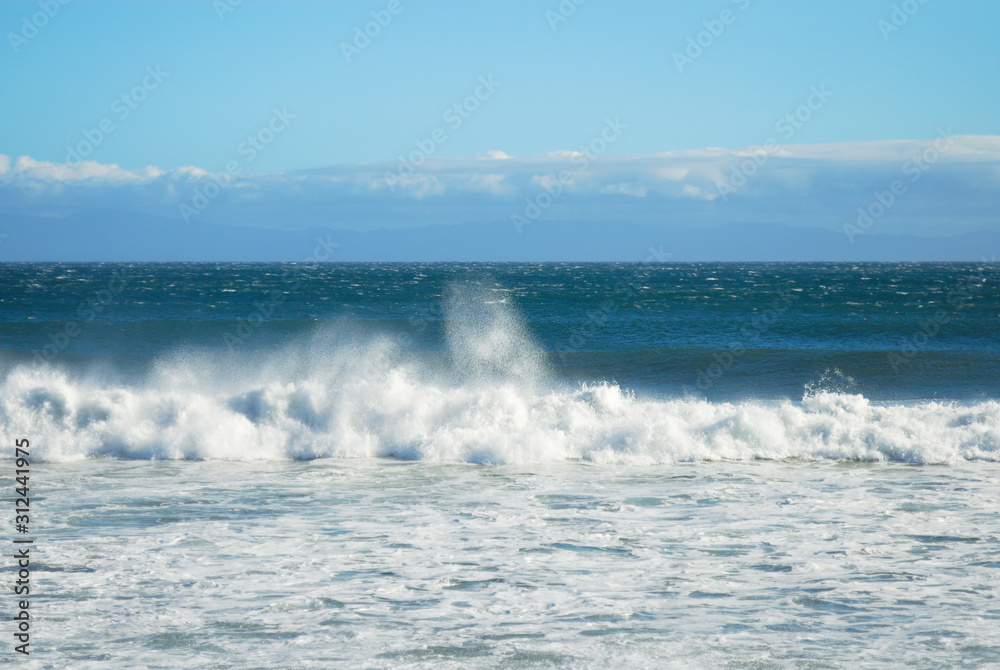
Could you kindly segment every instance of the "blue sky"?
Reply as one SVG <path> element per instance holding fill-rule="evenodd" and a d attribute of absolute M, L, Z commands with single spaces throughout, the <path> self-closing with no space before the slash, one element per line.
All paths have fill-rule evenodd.
<path fill-rule="evenodd" d="M 566 181 L 565 197 L 544 216 L 637 221 L 679 226 L 748 221 L 809 223 L 837 229 L 945 132 L 967 138 L 934 164 L 908 202 L 885 217 L 882 231 L 933 234 L 1000 228 L 986 212 L 998 204 L 1000 110 L 1000 3 L 984 0 L 844 0 L 837 2 L 718 0 L 703 2 L 576 0 L 287 2 L 252 0 L 103 1 L 5 0 L 0 6 L 0 92 L 0 212 L 58 217 L 96 204 L 176 218 L 212 174 L 239 168 L 210 207 L 187 219 L 262 226 L 403 227 L 420 222 L 458 223 L 512 218 L 565 168 L 575 172 L 571 151 L 599 148 L 585 178 Z M 768 159 L 732 197 L 717 199 L 745 154 L 771 142 Z M 66 148 L 88 150 L 71 171 L 49 166 L 78 159 Z M 623 128 L 610 142 L 593 144 L 610 124 Z M 889 140 L 918 140 L 905 155 Z M 475 157 L 512 158 L 504 167 Z M 249 215 L 282 212 L 281 222 Z M 356 40 L 366 27 L 377 36 Z"/>
<path fill-rule="evenodd" d="M 836 99 L 796 135 L 795 143 L 934 138 L 938 126 L 951 125 L 960 134 L 997 134 L 1000 123 L 1000 52 L 996 37 L 1000 8 L 997 2 L 928 0 L 885 40 L 878 26 L 900 3 L 866 0 L 814 2 L 752 0 L 701 2 L 587 0 L 552 31 L 546 11 L 558 11 L 559 1 L 456 2 L 400 0 L 401 12 L 348 64 L 339 47 L 389 2 L 289 2 L 245 0 L 221 16 L 210 0 L 68 2 L 15 54 L 8 35 L 39 9 L 38 1 L 5 0 L 0 6 L 0 27 L 6 37 L 0 63 L 4 103 L 0 108 L 0 153 L 51 161 L 65 161 L 65 148 L 109 113 L 113 100 L 140 83 L 146 66 L 159 66 L 169 75 L 90 157 L 127 168 L 195 166 L 220 170 L 243 138 L 268 120 L 272 107 L 286 107 L 297 116 L 289 132 L 255 161 L 255 172 L 392 160 L 440 124 L 443 111 L 471 94 L 479 77 L 492 75 L 502 86 L 439 150 L 442 157 L 469 157 L 495 149 L 518 157 L 576 148 L 598 130 L 605 116 L 620 116 L 631 128 L 610 151 L 620 154 L 760 144 L 771 134 L 775 120 L 797 105 L 812 85 L 827 85 Z M 726 9 L 735 19 L 680 73 L 672 57 Z"/>

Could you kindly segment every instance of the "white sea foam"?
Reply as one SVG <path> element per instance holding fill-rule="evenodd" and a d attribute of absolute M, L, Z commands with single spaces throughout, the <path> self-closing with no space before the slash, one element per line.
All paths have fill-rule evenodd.
<path fill-rule="evenodd" d="M 378 338 L 363 343 L 326 332 L 305 343 L 250 360 L 181 354 L 160 362 L 153 374 L 137 382 L 106 374 L 73 375 L 65 369 L 16 367 L 0 379 L 0 433 L 8 444 L 14 437 L 31 436 L 37 457 L 57 461 L 86 458 L 255 460 L 366 457 L 496 464 L 583 460 L 598 463 L 648 464 L 703 460 L 785 459 L 789 458 L 943 463 L 977 459 L 1000 460 L 1000 403 L 991 400 L 972 404 L 929 402 L 906 405 L 873 403 L 859 394 L 809 391 L 800 402 L 713 402 L 697 399 L 644 399 L 605 381 L 568 388 L 546 375 L 544 355 L 510 307 L 465 289 L 451 295 L 447 336 L 452 356 L 446 366 L 415 363 L 404 348 Z"/>
<path fill-rule="evenodd" d="M 374 457 L 483 463 L 523 463 L 579 459 L 602 463 L 644 464 L 717 459 L 851 459 L 938 463 L 975 459 L 1000 460 L 1000 403 L 989 401 L 968 405 L 940 402 L 899 405 L 874 404 L 860 395 L 817 393 L 797 402 L 712 402 L 696 399 L 640 399 L 609 382 L 564 389 L 535 380 L 459 379 L 402 364 L 387 345 L 375 345 L 362 351 L 341 352 L 321 358 L 308 376 L 280 375 L 277 366 L 264 364 L 257 374 L 235 374 L 199 360 L 173 360 L 143 384 L 125 384 L 98 378 L 79 378 L 57 369 L 15 369 L 0 383 L 0 429 L 7 443 L 15 436 L 32 436 L 38 457 L 55 461 L 104 456 L 143 459 L 275 459 L 329 457 Z"/>

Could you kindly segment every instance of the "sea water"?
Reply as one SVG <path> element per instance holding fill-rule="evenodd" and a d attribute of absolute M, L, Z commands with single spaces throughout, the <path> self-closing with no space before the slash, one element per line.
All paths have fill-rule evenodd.
<path fill-rule="evenodd" d="M 1000 663 L 1000 288 L 995 264 L 647 264 L 0 264 L 0 437 L 8 449 L 1 474 L 12 483 L 14 439 L 31 441 L 32 579 L 30 668 L 532 667 L 997 667 Z M 4 494 L 13 529 L 13 483 Z M 7 582 L 15 579 L 14 559 L 4 559 Z"/>

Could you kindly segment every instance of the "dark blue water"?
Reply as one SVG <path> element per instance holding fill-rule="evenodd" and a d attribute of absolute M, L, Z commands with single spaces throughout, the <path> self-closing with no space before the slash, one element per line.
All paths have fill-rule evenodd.
<path fill-rule="evenodd" d="M 512 309 L 544 351 L 550 374 L 571 382 L 606 380 L 652 395 L 699 395 L 712 399 L 801 397 L 808 388 L 860 394 L 872 399 L 899 400 L 936 398 L 969 400 L 1000 397 L 1000 268 L 995 264 L 612 264 L 0 264 L 0 366 L 29 362 L 70 368 L 104 366 L 139 374 L 157 360 L 180 351 L 199 351 L 241 360 L 280 348 L 326 327 L 353 341 L 388 336 L 415 358 L 434 360 L 448 355 L 447 320 L 478 318 L 455 301 L 455 289 L 476 287 L 461 300 L 496 302 Z"/>

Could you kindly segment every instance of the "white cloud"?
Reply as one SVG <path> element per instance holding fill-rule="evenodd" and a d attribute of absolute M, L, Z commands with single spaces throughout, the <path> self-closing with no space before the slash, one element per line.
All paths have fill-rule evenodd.
<path fill-rule="evenodd" d="M 654 174 L 667 180 L 674 181 L 678 181 L 682 180 L 690 174 L 691 169 L 688 167 L 683 167 L 678 166 L 674 167 L 665 167 L 655 170 Z"/>
<path fill-rule="evenodd" d="M 472 174 L 469 180 L 470 190 L 475 191 L 479 191 L 496 195 L 503 195 L 507 190 L 503 183 L 506 175 L 494 173 L 488 174 Z"/>
<path fill-rule="evenodd" d="M 174 172 L 179 176 L 185 176 L 191 179 L 198 179 L 206 177 L 209 175 L 208 171 L 203 169 L 191 166 L 186 167 L 179 167 Z"/>
<path fill-rule="evenodd" d="M 560 184 L 564 187 L 573 190 L 575 187 L 575 179 L 571 178 L 564 180 L 560 180 L 559 176 L 555 173 L 549 173 L 547 174 L 536 174 L 531 176 L 531 183 L 535 188 L 552 191 L 557 189 Z"/>
<path fill-rule="evenodd" d="M 398 227 L 432 221 L 440 223 L 506 219 L 529 198 L 562 185 L 561 194 L 543 216 L 552 218 L 672 223 L 748 221 L 820 225 L 839 228 L 857 209 L 897 179 L 905 180 L 908 191 L 878 225 L 882 228 L 932 232 L 936 227 L 998 229 L 994 214 L 1000 204 L 1000 136 L 955 136 L 943 148 L 940 140 L 903 140 L 727 149 L 712 148 L 622 156 L 586 156 L 576 151 L 558 151 L 531 157 L 513 157 L 495 150 L 470 159 L 429 158 L 416 171 L 402 176 L 394 163 L 331 166 L 327 168 L 260 175 L 242 175 L 229 179 L 198 220 L 277 227 L 299 227 L 319 222 L 325 225 Z M 68 165 L 0 155 L 0 208 L 28 213 L 39 207 L 66 212 L 99 207 L 141 211 L 170 217 L 213 182 L 213 174 L 198 167 L 128 169 L 89 161 Z M 722 197 L 720 187 L 730 182 L 736 170 L 755 161 L 760 163 L 738 188 Z M 934 158 L 916 182 L 903 170 L 909 160 Z M 632 195 L 626 201 L 609 195 Z"/>
<path fill-rule="evenodd" d="M 410 196 L 418 200 L 428 197 L 444 195 L 445 189 L 445 183 L 433 175 L 421 174 L 417 174 L 410 177 L 402 177 L 396 186 L 400 193 Z"/>
<path fill-rule="evenodd" d="M 645 187 L 632 185 L 628 183 L 623 182 L 618 184 L 608 185 L 600 189 L 600 193 L 609 194 L 618 194 L 641 198 L 646 196 L 647 192 Z"/>
<path fill-rule="evenodd" d="M 779 145 L 781 156 L 793 158 L 844 161 L 881 162 L 888 161 L 905 161 L 936 146 L 948 145 L 947 154 L 952 160 L 993 161 L 1000 160 L 1000 136 L 951 135 L 948 129 L 941 129 L 937 137 L 927 140 L 888 140 L 865 142 L 851 142 L 828 144 L 796 145 Z"/>
<path fill-rule="evenodd" d="M 4 156 L 8 169 L 0 170 L 0 174 L 5 181 L 20 180 L 52 182 L 56 183 L 92 180 L 103 183 L 153 181 L 166 173 L 152 166 L 135 171 L 124 170 L 115 164 L 101 164 L 94 161 L 81 161 L 77 163 L 56 163 L 36 160 L 26 156 L 21 156 L 14 162 L 13 167 L 9 169 L 10 157 Z"/>
<path fill-rule="evenodd" d="M 566 158 L 581 157 L 584 155 L 582 152 L 574 150 L 556 150 L 540 155 L 544 158 Z"/>
<path fill-rule="evenodd" d="M 718 197 L 716 193 L 705 193 L 698 187 L 686 183 L 683 187 L 681 192 L 683 196 L 711 201 Z"/>

